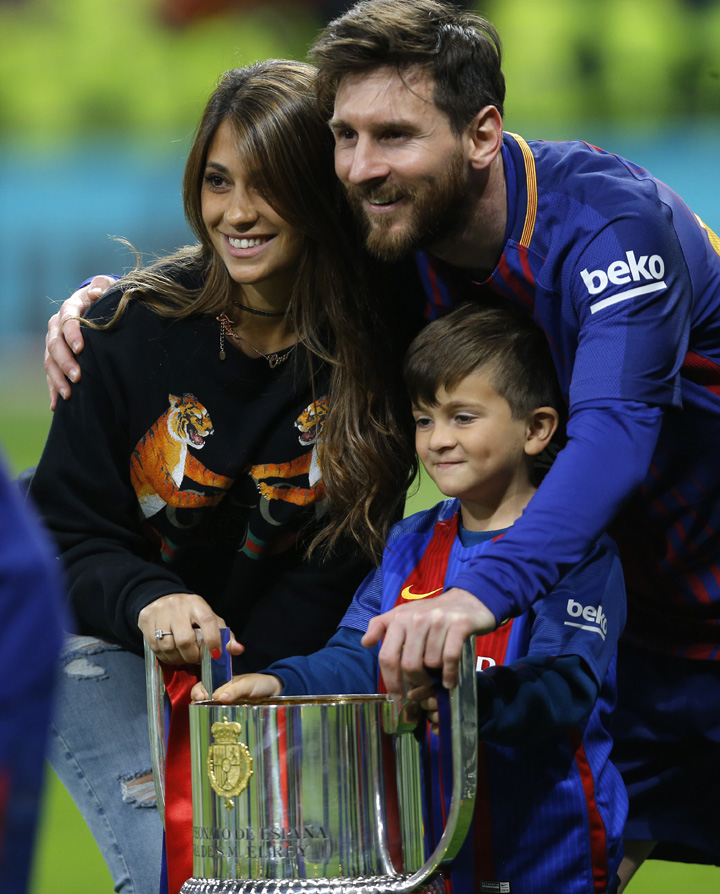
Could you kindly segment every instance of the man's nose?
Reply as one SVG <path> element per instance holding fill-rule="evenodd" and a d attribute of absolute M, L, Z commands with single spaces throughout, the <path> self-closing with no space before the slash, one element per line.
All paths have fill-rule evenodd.
<path fill-rule="evenodd" d="M 384 158 L 384 154 L 375 141 L 368 137 L 359 137 L 353 151 L 352 161 L 348 170 L 347 180 L 354 185 L 359 185 L 374 180 L 383 180 L 390 174 L 390 168 Z"/>

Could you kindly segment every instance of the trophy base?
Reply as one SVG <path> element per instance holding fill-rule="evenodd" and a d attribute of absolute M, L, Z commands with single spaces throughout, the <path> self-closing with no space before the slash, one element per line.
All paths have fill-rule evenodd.
<path fill-rule="evenodd" d="M 379 876 L 352 878 L 286 879 L 209 879 L 191 878 L 185 882 L 181 889 L 181 894 L 392 894 L 407 890 L 406 885 L 412 874 L 405 875 Z M 436 876 L 431 880 L 412 890 L 424 894 L 443 894 L 445 888 L 444 881 L 441 876 Z"/>

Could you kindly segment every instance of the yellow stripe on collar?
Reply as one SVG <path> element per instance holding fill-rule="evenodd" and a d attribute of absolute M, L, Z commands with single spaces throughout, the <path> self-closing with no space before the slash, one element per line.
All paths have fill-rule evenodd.
<path fill-rule="evenodd" d="M 521 150 L 525 166 L 527 193 L 527 205 L 525 221 L 521 238 L 519 244 L 525 247 L 529 247 L 534 230 L 537 213 L 538 199 L 537 177 L 534 157 L 528 143 L 520 136 L 510 132 L 505 132 L 516 141 Z"/>

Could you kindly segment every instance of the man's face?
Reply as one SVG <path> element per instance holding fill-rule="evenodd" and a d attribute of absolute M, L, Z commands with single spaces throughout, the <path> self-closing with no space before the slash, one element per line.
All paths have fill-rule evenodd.
<path fill-rule="evenodd" d="M 448 117 L 433 103 L 433 77 L 418 69 L 404 72 L 402 76 L 393 67 L 382 67 L 366 73 L 348 75 L 342 79 L 336 96 L 334 114 L 330 124 L 335 137 L 335 162 L 337 174 L 345 186 L 350 204 L 365 228 L 368 249 L 383 260 L 397 260 L 418 247 L 433 250 L 433 246 L 445 244 L 465 228 L 472 214 L 472 203 L 468 193 L 468 165 L 465 140 L 453 133 Z"/>

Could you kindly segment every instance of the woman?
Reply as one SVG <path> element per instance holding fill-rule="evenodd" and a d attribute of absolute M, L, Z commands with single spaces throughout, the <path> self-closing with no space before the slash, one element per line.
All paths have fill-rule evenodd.
<path fill-rule="evenodd" d="M 370 563 L 343 545 L 343 534 L 354 534 L 367 554 L 376 553 L 389 522 L 397 515 L 413 464 L 410 419 L 406 432 L 390 425 L 401 390 L 389 359 L 402 353 L 381 335 L 392 330 L 381 294 L 362 286 L 369 279 L 333 175 L 331 136 L 314 109 L 313 68 L 302 63 L 273 61 L 226 73 L 207 104 L 189 155 L 183 185 L 185 213 L 200 242 L 146 269 L 133 272 L 91 309 L 84 334 L 83 379 L 70 401 L 60 404 L 30 489 L 60 547 L 78 630 L 66 649 L 51 763 L 81 808 L 103 852 L 119 892 L 157 891 L 162 833 L 156 811 L 145 809 L 152 797 L 144 688 L 143 637 L 164 663 L 198 663 L 197 629 L 215 655 L 220 646 L 220 627 L 226 624 L 246 648 L 235 660 L 235 673 L 260 669 L 279 657 L 314 652 L 332 633 Z M 364 474 L 368 468 L 383 468 L 384 478 Z"/>

